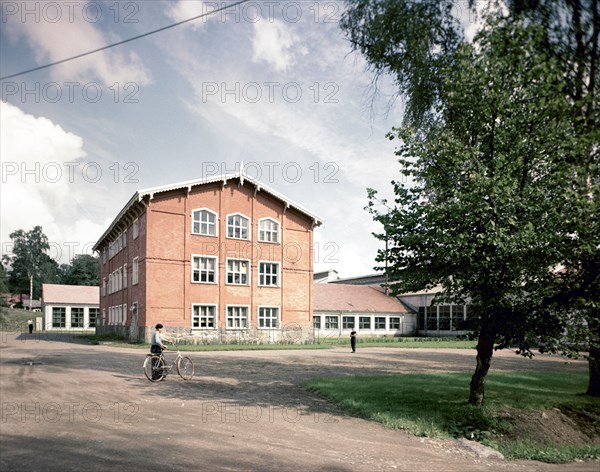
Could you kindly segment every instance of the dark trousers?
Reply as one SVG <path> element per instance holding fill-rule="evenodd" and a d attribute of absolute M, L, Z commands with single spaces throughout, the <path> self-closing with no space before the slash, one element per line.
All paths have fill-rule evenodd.
<path fill-rule="evenodd" d="M 352 337 L 351 340 L 351 347 L 353 352 L 357 351 L 356 350 L 356 347 L 357 341 L 356 337 Z"/>
<path fill-rule="evenodd" d="M 158 359 L 154 358 L 152 360 L 153 376 L 153 380 L 156 380 L 161 376 L 154 371 L 154 370 L 158 365 L 160 361 Z M 163 352 L 162 351 L 161 347 L 157 345 L 151 345 L 151 354 L 155 355 L 159 355 Z"/>
<path fill-rule="evenodd" d="M 30 324 L 28 325 L 29 329 L 29 333 L 32 334 L 32 333 L 34 326 L 33 324 Z"/>

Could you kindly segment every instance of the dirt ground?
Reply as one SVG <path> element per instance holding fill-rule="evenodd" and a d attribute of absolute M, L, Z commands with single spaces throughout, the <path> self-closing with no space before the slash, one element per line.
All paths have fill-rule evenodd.
<path fill-rule="evenodd" d="M 414 437 L 372 422 L 344 415 L 335 407 L 302 388 L 303 381 L 316 376 L 364 375 L 415 372 L 472 371 L 475 353 L 469 350 L 364 348 L 353 354 L 344 349 L 318 350 L 197 352 L 189 353 L 196 366 L 196 376 L 190 381 L 184 381 L 172 374 L 161 383 L 149 383 L 141 372 L 145 350 L 87 345 L 75 342 L 66 335 L 54 337 L 0 332 L 0 388 L 2 415 L 0 426 L 0 471 L 94 471 L 115 470 L 142 471 L 428 471 L 552 471 L 599 472 L 599 462 L 580 462 L 564 465 L 553 465 L 529 461 L 509 461 L 473 451 L 467 441 L 435 440 Z M 533 361 L 521 358 L 510 352 L 497 352 L 494 357 L 492 370 L 550 370 L 567 374 L 574 369 L 586 370 L 584 361 L 566 361 L 560 357 L 537 356 Z"/>

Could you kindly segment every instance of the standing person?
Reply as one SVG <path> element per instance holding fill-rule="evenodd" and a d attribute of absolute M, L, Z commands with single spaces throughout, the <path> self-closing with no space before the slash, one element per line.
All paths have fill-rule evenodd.
<path fill-rule="evenodd" d="M 29 333 L 30 334 L 32 334 L 34 326 L 34 322 L 33 319 L 29 318 L 27 322 L 28 323 Z"/>
<path fill-rule="evenodd" d="M 350 339 L 351 343 L 352 353 L 354 353 L 356 352 L 357 334 L 354 328 L 353 328 L 350 334 Z"/>

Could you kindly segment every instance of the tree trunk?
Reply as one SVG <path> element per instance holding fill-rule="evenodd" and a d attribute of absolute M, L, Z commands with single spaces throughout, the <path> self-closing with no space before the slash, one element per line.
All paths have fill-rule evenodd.
<path fill-rule="evenodd" d="M 589 351 L 589 379 L 588 388 L 585 394 L 596 397 L 600 397 L 600 348 L 596 347 L 591 347 Z"/>
<path fill-rule="evenodd" d="M 32 309 L 32 305 L 33 289 L 33 275 L 30 275 L 30 289 L 29 306 L 29 310 L 31 313 Z"/>
<path fill-rule="evenodd" d="M 481 406 L 484 400 L 485 378 L 490 368 L 493 351 L 495 336 L 491 329 L 486 326 L 482 326 L 479 336 L 477 347 L 476 367 L 470 383 L 470 389 L 469 404 L 477 406 Z"/>

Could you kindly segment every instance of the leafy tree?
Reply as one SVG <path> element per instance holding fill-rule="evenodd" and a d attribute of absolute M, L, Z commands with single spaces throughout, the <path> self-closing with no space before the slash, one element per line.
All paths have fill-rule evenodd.
<path fill-rule="evenodd" d="M 99 285 L 99 258 L 89 255 L 76 255 L 73 259 L 70 265 L 64 265 L 61 267 L 62 271 L 61 278 L 63 284 L 74 285 L 79 285 L 94 286 Z"/>
<path fill-rule="evenodd" d="M 47 237 L 40 226 L 36 226 L 30 231 L 18 230 L 10 234 L 13 245 L 12 255 L 5 255 L 3 261 L 10 271 L 8 283 L 11 291 L 18 293 L 30 292 L 30 300 L 41 297 L 41 285 L 45 282 L 53 282 L 57 281 L 58 264 L 46 253 L 50 248 Z"/>
<path fill-rule="evenodd" d="M 1 263 L 0 265 L 0 304 L 4 304 L 5 300 L 3 296 L 9 292 L 7 283 L 5 270 L 3 265 Z"/>
<path fill-rule="evenodd" d="M 595 72 L 597 67 L 598 1 L 549 2 L 541 0 L 508 2 L 509 15 L 499 21 L 488 21 L 474 48 L 463 41 L 458 24 L 450 14 L 450 2 L 351 0 L 341 25 L 357 49 L 364 53 L 377 74 L 391 72 L 407 100 L 406 128 L 395 131 L 403 141 L 398 151 L 405 174 L 412 176 L 416 186 L 407 188 L 395 182 L 396 205 L 384 214 L 375 211 L 375 191 L 370 191 L 370 207 L 376 219 L 385 224 L 386 236 L 393 246 L 387 255 L 400 290 L 442 284 L 447 297 L 461 302 L 469 301 L 479 335 L 477 365 L 471 384 L 470 403 L 480 404 L 484 397 L 484 381 L 496 341 L 502 347 L 517 342 L 522 353 L 531 355 L 532 334 L 559 340 L 572 317 L 559 317 L 561 310 L 582 313 L 591 329 L 589 394 L 600 394 L 593 387 L 600 363 L 594 364 L 594 350 L 600 347 L 598 327 L 598 241 L 597 214 L 598 196 L 597 113 Z M 547 269 L 562 262 L 568 269 L 559 277 Z M 417 28 L 403 28 L 418 11 Z"/>
<path fill-rule="evenodd" d="M 554 199 L 564 190 L 563 177 L 570 172 L 568 162 L 576 145 L 570 120 L 563 118 L 570 105 L 560 92 L 562 84 L 558 64 L 544 52 L 539 27 L 496 26 L 479 36 L 476 46 L 463 45 L 456 52 L 456 64 L 444 70 L 443 107 L 438 108 L 439 118 L 418 133 L 409 128 L 395 130 L 402 142 L 397 151 L 404 174 L 412 177 L 412 187 L 395 182 L 396 205 L 384 214 L 371 207 L 376 219 L 383 223 L 390 250 L 379 255 L 379 260 L 389 259 L 391 279 L 398 281 L 393 290 L 401 292 L 442 285 L 447 299 L 468 304 L 478 334 L 476 369 L 471 382 L 469 403 L 482 404 L 484 397 L 484 380 L 489 368 L 495 345 L 506 346 L 517 343 L 524 354 L 531 354 L 532 333 L 556 338 L 562 335 L 563 326 L 557 316 L 539 316 L 530 308 L 540 304 L 554 276 L 550 268 L 561 256 L 555 243 L 562 220 Z M 447 119 L 451 115 L 462 116 L 462 120 Z"/>

